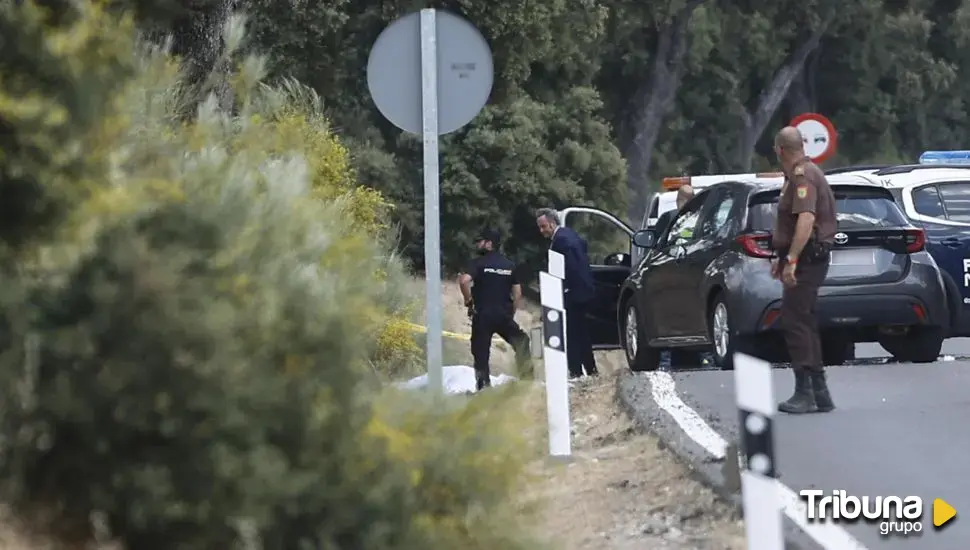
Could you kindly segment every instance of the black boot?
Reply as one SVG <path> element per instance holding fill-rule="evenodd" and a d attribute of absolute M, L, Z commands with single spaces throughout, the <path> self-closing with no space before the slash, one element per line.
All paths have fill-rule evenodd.
<path fill-rule="evenodd" d="M 779 411 L 791 414 L 802 414 L 814 412 L 818 411 L 812 387 L 812 380 L 809 373 L 803 369 L 793 369 L 795 380 L 795 389 L 792 397 L 778 405 Z"/>
<path fill-rule="evenodd" d="M 477 391 L 481 391 L 485 388 L 490 387 L 491 385 L 490 375 L 487 373 L 482 373 L 476 372 L 476 383 Z"/>
<path fill-rule="evenodd" d="M 829 412 L 836 409 L 828 388 L 824 371 L 810 373 L 810 377 L 816 405 L 818 412 Z"/>

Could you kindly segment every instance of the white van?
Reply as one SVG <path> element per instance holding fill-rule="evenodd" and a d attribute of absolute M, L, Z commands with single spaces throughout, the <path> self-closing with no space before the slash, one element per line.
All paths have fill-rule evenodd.
<path fill-rule="evenodd" d="M 667 177 L 662 180 L 662 191 L 655 193 L 651 200 L 641 223 L 640 229 L 647 229 L 653 227 L 662 214 L 676 208 L 676 192 L 681 186 L 689 184 L 693 187 L 696 193 L 709 186 L 726 181 L 743 180 L 764 180 L 767 184 L 785 176 L 782 172 L 771 172 L 767 173 L 729 174 L 697 176 Z"/>

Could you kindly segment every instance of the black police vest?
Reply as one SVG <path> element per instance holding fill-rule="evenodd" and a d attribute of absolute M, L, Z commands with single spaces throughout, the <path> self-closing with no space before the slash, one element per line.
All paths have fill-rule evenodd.
<path fill-rule="evenodd" d="M 474 276 L 474 283 L 472 291 L 476 312 L 490 314 L 514 314 L 514 305 L 511 296 L 512 287 L 515 283 L 514 271 L 515 263 L 496 252 L 492 252 L 478 259 Z"/>

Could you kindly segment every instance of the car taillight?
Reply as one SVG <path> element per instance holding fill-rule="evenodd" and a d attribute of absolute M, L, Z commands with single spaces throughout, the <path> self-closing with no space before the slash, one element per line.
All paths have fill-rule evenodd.
<path fill-rule="evenodd" d="M 736 241 L 741 245 L 743 250 L 748 256 L 762 258 L 770 258 L 773 254 L 770 248 L 771 235 L 765 234 L 746 234 L 738 237 Z"/>
<path fill-rule="evenodd" d="M 924 249 L 926 241 L 925 231 L 921 229 L 913 229 L 908 231 L 907 229 L 905 239 L 907 253 L 913 253 L 918 252 Z"/>

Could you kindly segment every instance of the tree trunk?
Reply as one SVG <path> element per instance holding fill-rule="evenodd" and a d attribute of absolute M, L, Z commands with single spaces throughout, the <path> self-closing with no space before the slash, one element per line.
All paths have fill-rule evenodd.
<path fill-rule="evenodd" d="M 173 26 L 172 36 L 173 53 L 182 58 L 187 77 L 196 94 L 188 104 L 194 113 L 194 107 L 210 93 L 215 93 L 222 108 L 227 109 L 231 108 L 232 95 L 227 77 L 230 67 L 228 62 L 222 58 L 225 46 L 223 39 L 223 33 L 233 9 L 235 0 L 202 0 L 193 5 L 189 14 L 180 18 Z"/>
<path fill-rule="evenodd" d="M 813 111 L 813 103 L 808 84 L 809 78 L 807 73 L 809 68 L 807 66 L 798 75 L 792 83 L 788 98 L 788 113 L 790 117 L 794 117 L 804 113 Z"/>
<path fill-rule="evenodd" d="M 753 110 L 742 114 L 744 128 L 740 141 L 740 147 L 738 151 L 738 167 L 743 171 L 750 170 L 756 144 L 772 119 L 778 108 L 788 94 L 793 81 L 802 73 L 807 58 L 819 45 L 821 38 L 826 31 L 834 16 L 831 16 L 819 26 L 807 40 L 798 46 L 788 61 L 778 69 L 769 85 L 763 89 Z"/>
<path fill-rule="evenodd" d="M 672 109 L 685 68 L 684 58 L 688 49 L 690 35 L 689 24 L 695 10 L 705 0 L 689 0 L 661 30 L 650 76 L 639 86 L 633 97 L 632 121 L 628 131 L 624 132 L 624 142 L 621 146 L 628 165 L 628 188 L 630 192 L 627 216 L 631 222 L 638 223 L 643 216 L 650 187 L 649 176 L 653 150 L 665 119 Z"/>
<path fill-rule="evenodd" d="M 793 118 L 804 113 L 816 111 L 816 83 L 818 61 L 822 47 L 820 46 L 807 59 L 805 65 L 792 83 L 787 101 L 789 118 Z"/>

